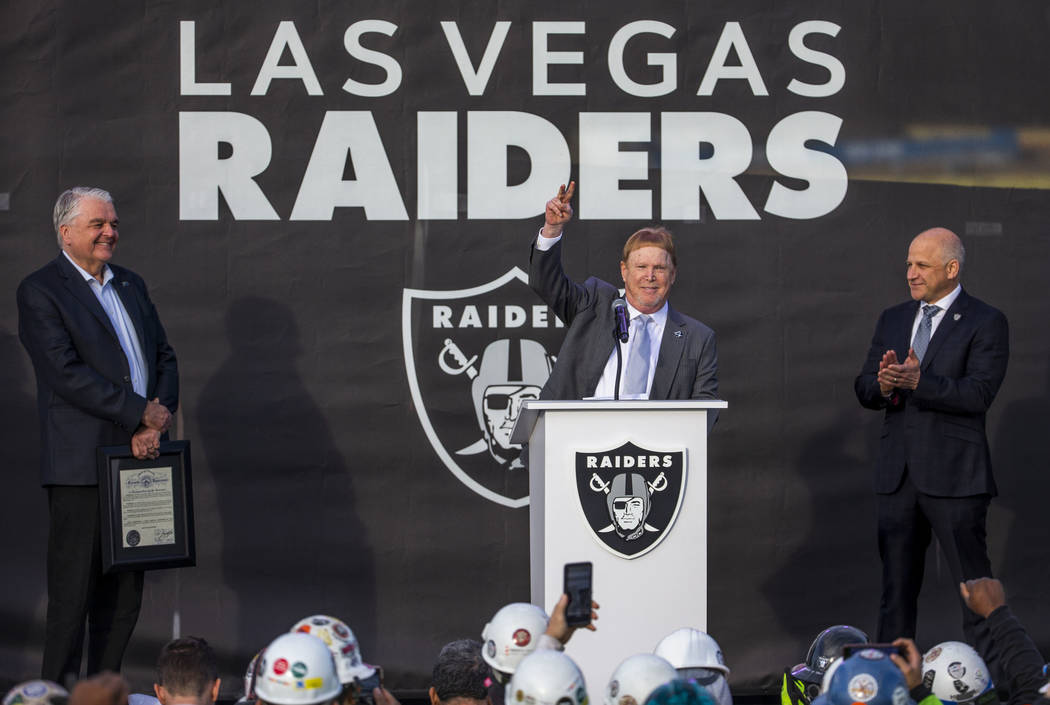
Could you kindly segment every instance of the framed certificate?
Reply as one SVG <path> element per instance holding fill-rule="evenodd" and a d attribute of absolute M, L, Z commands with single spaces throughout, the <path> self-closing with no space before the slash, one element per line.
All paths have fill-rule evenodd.
<path fill-rule="evenodd" d="M 103 572 L 107 573 L 125 570 L 145 570 L 191 566 L 195 565 L 195 540 L 191 474 L 190 445 L 188 441 L 161 442 L 157 459 L 138 460 L 132 455 L 130 446 L 101 447 L 97 450 L 99 482 L 101 550 Z"/>

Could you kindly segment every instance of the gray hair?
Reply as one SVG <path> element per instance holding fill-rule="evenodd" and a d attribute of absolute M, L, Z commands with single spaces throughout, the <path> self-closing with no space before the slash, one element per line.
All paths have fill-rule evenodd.
<path fill-rule="evenodd" d="M 459 698 L 480 701 L 485 700 L 488 695 L 488 680 L 493 675 L 489 666 L 483 659 L 481 652 L 482 644 L 469 638 L 448 643 L 442 648 L 432 672 L 432 684 L 440 701 L 445 702 Z"/>
<path fill-rule="evenodd" d="M 113 200 L 111 194 L 103 189 L 95 187 L 76 186 L 63 192 L 56 201 L 53 213 L 53 222 L 57 240 L 60 250 L 63 246 L 60 228 L 71 223 L 79 214 L 81 200 L 85 198 L 94 198 L 112 204 Z"/>
<path fill-rule="evenodd" d="M 958 261 L 960 275 L 962 270 L 965 259 L 965 248 L 960 238 L 956 237 L 947 239 L 943 246 L 943 251 L 945 255 L 945 265 L 953 259 Z"/>

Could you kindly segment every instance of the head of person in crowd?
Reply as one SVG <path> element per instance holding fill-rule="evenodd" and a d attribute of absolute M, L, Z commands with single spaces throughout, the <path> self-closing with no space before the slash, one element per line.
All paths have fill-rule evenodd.
<path fill-rule="evenodd" d="M 7 692 L 2 701 L 2 705 L 67 705 L 70 693 L 59 684 L 46 680 L 32 680 L 16 684 Z"/>
<path fill-rule="evenodd" d="M 371 703 L 373 690 L 382 686 L 381 668 L 365 663 L 362 658 L 358 641 L 349 626 L 340 619 L 325 615 L 313 615 L 302 619 L 292 627 L 291 632 L 309 634 L 318 638 L 329 648 L 335 662 L 339 679 L 344 688 L 343 703 L 349 705 L 359 701 Z"/>
<path fill-rule="evenodd" d="M 654 653 L 664 658 L 674 666 L 681 678 L 694 680 L 711 694 L 719 705 L 732 705 L 732 698 L 727 679 L 730 669 L 726 666 L 723 654 L 715 639 L 702 630 L 687 627 L 676 630 L 664 638 L 655 648 Z"/>
<path fill-rule="evenodd" d="M 847 625 L 835 625 L 821 631 L 811 643 L 804 662 L 791 669 L 790 675 L 799 682 L 798 685 L 807 700 L 811 700 L 821 693 L 823 678 L 833 660 L 842 656 L 844 646 L 850 644 L 870 643 L 866 633 L 855 627 Z"/>
<path fill-rule="evenodd" d="M 169 642 L 162 648 L 156 666 L 156 680 L 153 687 L 157 698 L 162 705 L 207 705 L 217 701 L 220 683 L 217 659 L 212 647 L 202 638 L 190 636 L 176 639 Z"/>
<path fill-rule="evenodd" d="M 548 617 L 543 610 L 529 603 L 511 603 L 499 609 L 482 630 L 482 658 L 492 668 L 494 680 L 502 684 L 507 683 L 521 661 L 536 649 L 540 638 L 546 631 L 548 624 Z"/>
<path fill-rule="evenodd" d="M 588 697 L 585 680 L 582 672 L 574 661 L 562 651 L 543 649 L 539 649 L 523 658 L 516 668 L 507 688 L 506 701 L 508 705 L 526 703 L 530 705 L 588 705 Z"/>
<path fill-rule="evenodd" d="M 310 705 L 337 704 L 342 700 L 343 686 L 339 679 L 335 662 L 330 650 L 320 638 L 306 633 L 294 632 L 281 635 L 266 647 L 258 662 L 255 686 L 255 694 L 259 703 L 271 705 Z"/>
<path fill-rule="evenodd" d="M 867 705 L 911 705 L 912 701 L 904 674 L 884 652 L 872 649 L 866 649 L 841 660 L 829 674 L 825 691 L 813 700 L 813 705 L 853 705 L 858 702 Z"/>
<path fill-rule="evenodd" d="M 640 230 L 631 235 L 624 245 L 620 267 L 627 301 L 643 314 L 656 313 L 664 306 L 676 277 L 676 257 L 673 237 L 668 230 L 660 226 L 652 226 Z"/>
<path fill-rule="evenodd" d="M 492 669 L 482 656 L 482 646 L 480 642 L 470 639 L 463 639 L 448 643 L 441 650 L 433 668 L 429 698 L 432 705 L 491 705 L 488 688 L 492 683 Z"/>
<path fill-rule="evenodd" d="M 998 700 L 988 667 L 978 653 L 967 644 L 956 641 L 947 641 L 935 646 L 925 653 L 922 660 L 922 681 L 944 705 L 981 705 Z"/>
<path fill-rule="evenodd" d="M 604 705 L 641 705 L 657 687 L 676 679 L 678 674 L 675 668 L 665 659 L 654 654 L 642 653 L 627 658 L 614 671 L 606 687 Z"/>
<path fill-rule="evenodd" d="M 643 705 L 717 705 L 712 695 L 704 688 L 691 679 L 678 678 L 656 688 L 645 701 Z"/>

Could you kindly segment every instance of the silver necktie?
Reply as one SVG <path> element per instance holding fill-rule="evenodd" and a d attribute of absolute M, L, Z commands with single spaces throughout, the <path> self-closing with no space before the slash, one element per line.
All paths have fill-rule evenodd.
<path fill-rule="evenodd" d="M 911 346 L 917 358 L 921 362 L 928 348 L 931 336 L 932 328 L 932 319 L 941 309 L 937 306 L 924 304 L 922 308 L 922 313 L 923 317 L 920 322 Z"/>
<path fill-rule="evenodd" d="M 647 391 L 649 371 L 650 348 L 651 344 L 648 324 L 651 319 L 648 315 L 640 315 L 632 323 L 635 329 L 634 338 L 626 368 L 623 386 L 622 390 L 624 394 L 635 395 L 642 395 Z"/>

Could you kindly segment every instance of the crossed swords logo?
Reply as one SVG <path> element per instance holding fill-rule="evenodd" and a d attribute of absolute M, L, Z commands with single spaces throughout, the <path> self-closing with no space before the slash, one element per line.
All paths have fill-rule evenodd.
<path fill-rule="evenodd" d="M 438 364 L 441 370 L 450 375 L 458 375 L 466 372 L 468 378 L 472 380 L 477 376 L 478 372 L 474 365 L 478 358 L 477 354 L 468 359 L 459 347 L 449 338 L 444 339 L 444 345 L 438 355 Z M 447 360 L 446 355 L 452 359 L 452 361 L 460 366 L 454 368 Z"/>
<path fill-rule="evenodd" d="M 611 482 L 604 482 L 597 473 L 592 473 L 589 485 L 590 489 L 597 493 L 609 494 L 611 490 Z M 664 472 L 660 472 L 658 476 L 651 482 L 646 482 L 647 487 L 650 495 L 666 490 L 668 486 L 668 481 Z M 611 522 L 609 525 L 599 530 L 598 533 L 607 533 L 615 530 L 615 525 Z M 658 532 L 661 530 L 652 526 L 646 522 L 643 522 L 644 530 L 650 532 Z"/>

